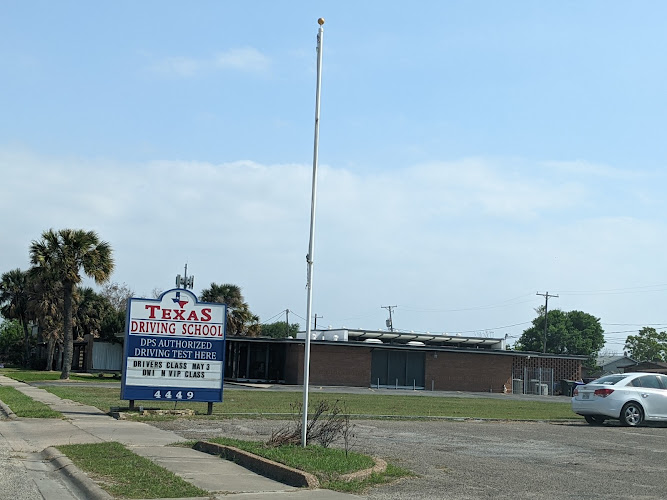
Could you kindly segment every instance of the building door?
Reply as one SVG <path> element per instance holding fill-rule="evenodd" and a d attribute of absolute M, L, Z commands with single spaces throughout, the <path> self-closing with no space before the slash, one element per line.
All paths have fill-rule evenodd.
<path fill-rule="evenodd" d="M 372 353 L 371 366 L 371 386 L 410 389 L 414 388 L 423 389 L 425 377 L 424 373 L 425 357 L 425 353 L 402 350 L 374 349 Z"/>

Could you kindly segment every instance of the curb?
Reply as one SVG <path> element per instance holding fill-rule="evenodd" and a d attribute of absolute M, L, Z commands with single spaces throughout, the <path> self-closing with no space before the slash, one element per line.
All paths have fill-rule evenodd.
<path fill-rule="evenodd" d="M 291 486 L 300 487 L 305 487 L 313 489 L 319 488 L 319 481 L 314 475 L 247 452 L 234 447 L 203 441 L 198 441 L 193 448 L 198 451 L 220 456 L 224 458 L 235 462 L 243 467 L 280 482 Z"/>
<path fill-rule="evenodd" d="M 220 456 L 225 459 L 233 461 L 241 466 L 275 480 L 291 486 L 315 489 L 320 487 L 319 481 L 314 475 L 259 456 L 231 446 L 217 444 L 205 441 L 198 441 L 192 448 L 210 454 Z M 347 482 L 366 479 L 375 473 L 385 472 L 387 468 L 386 461 L 373 457 L 375 465 L 371 468 L 339 476 L 340 480 Z"/>
<path fill-rule="evenodd" d="M 52 463 L 55 467 L 56 471 L 62 473 L 68 481 L 82 493 L 87 500 L 114 500 L 114 497 L 108 493 L 99 486 L 88 476 L 74 465 L 72 461 L 64 455 L 55 447 L 48 447 L 41 452 L 42 457 L 47 461 Z"/>
<path fill-rule="evenodd" d="M 0 400 L 0 412 L 1 412 L 7 416 L 7 418 L 14 420 L 18 418 L 12 410 L 5 403 Z"/>

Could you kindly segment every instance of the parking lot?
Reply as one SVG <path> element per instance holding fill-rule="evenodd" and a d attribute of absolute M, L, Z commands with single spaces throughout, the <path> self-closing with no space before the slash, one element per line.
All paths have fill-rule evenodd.
<path fill-rule="evenodd" d="M 392 463 L 413 470 L 420 476 L 373 489 L 365 496 L 372 499 L 481 499 L 492 498 L 569 499 L 612 499 L 616 498 L 661 499 L 666 498 L 665 481 L 667 470 L 667 427 L 622 428 L 613 422 L 597 428 L 581 422 L 571 423 L 475 421 L 414 421 L 360 420 L 355 422 L 356 443 L 355 450 L 381 457 Z M 203 438 L 221 435 L 249 439 L 267 439 L 272 430 L 286 424 L 278 421 L 244 420 L 180 420 L 155 424 L 173 430 L 189 438 Z"/>

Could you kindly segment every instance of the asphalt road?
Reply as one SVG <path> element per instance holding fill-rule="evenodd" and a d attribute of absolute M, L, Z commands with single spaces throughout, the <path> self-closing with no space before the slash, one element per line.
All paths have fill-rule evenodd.
<path fill-rule="evenodd" d="M 412 470 L 420 476 L 375 488 L 366 493 L 367 498 L 380 500 L 399 499 L 515 499 L 519 498 L 542 499 L 663 499 L 667 497 L 665 482 L 667 475 L 667 427 L 624 428 L 610 422 L 598 428 L 584 423 L 514 422 L 484 421 L 364 421 L 355 422 L 356 443 L 353 449 L 380 457 L 392 463 Z M 258 440 L 268 438 L 271 432 L 287 423 L 278 421 L 238 420 L 184 420 L 156 423 L 158 427 L 173 430 L 189 439 L 224 436 Z"/>

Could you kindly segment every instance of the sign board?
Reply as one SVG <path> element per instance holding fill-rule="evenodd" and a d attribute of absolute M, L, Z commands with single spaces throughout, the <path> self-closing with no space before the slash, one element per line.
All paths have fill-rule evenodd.
<path fill-rule="evenodd" d="M 194 294 L 184 289 L 173 289 L 165 292 L 157 299 L 129 298 L 128 302 L 125 334 L 124 365 L 121 388 L 121 400 L 149 400 L 221 402 L 223 395 L 223 384 L 226 318 L 226 304 L 199 303 Z"/>

